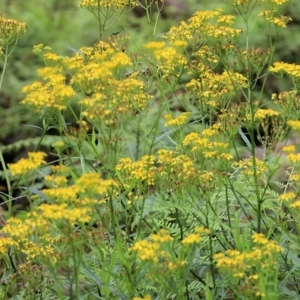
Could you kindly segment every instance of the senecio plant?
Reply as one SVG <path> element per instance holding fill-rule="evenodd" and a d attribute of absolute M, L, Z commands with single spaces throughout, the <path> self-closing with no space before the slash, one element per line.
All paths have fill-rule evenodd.
<path fill-rule="evenodd" d="M 0 240 L 2 299 L 152 299 L 297 299 L 300 292 L 299 228 L 300 212 L 300 149 L 288 136 L 295 136 L 300 129 L 299 112 L 300 65 L 273 61 L 278 36 L 291 19 L 284 14 L 291 0 L 227 0 L 233 15 L 221 10 L 197 11 L 190 19 L 172 27 L 164 35 L 158 32 L 162 1 L 84 0 L 78 5 L 94 15 L 98 22 L 99 38 L 93 46 L 77 49 L 70 57 L 60 56 L 44 45 L 36 45 L 33 51 L 43 59 L 45 66 L 37 71 L 41 79 L 23 88 L 24 98 L 20 104 L 30 106 L 43 120 L 41 141 L 50 129 L 56 129 L 57 139 L 50 152 L 58 158 L 52 162 L 39 147 L 18 162 L 7 165 L 8 194 L 1 194 L 10 210 Z M 138 47 L 121 15 L 138 6 L 144 9 L 152 34 L 142 48 Z M 9 55 L 8 47 L 12 46 L 25 31 L 26 25 L 0 17 L 1 55 L 6 61 Z M 265 93 L 268 80 L 282 80 L 283 75 L 291 81 L 292 89 L 278 94 Z M 255 48 L 251 42 L 256 22 L 260 22 L 269 45 L 267 49 Z M 13 213 L 14 191 L 20 191 L 29 201 L 28 209 L 21 216 Z M 124 34 L 106 34 L 114 23 L 119 23 Z M 72 121 L 66 119 L 66 111 L 74 117 Z M 135 51 L 125 51 L 129 44 Z M 6 165 L 1 155 L 2 166 L 6 171 Z M 256 147 L 257 138 L 262 146 Z"/>

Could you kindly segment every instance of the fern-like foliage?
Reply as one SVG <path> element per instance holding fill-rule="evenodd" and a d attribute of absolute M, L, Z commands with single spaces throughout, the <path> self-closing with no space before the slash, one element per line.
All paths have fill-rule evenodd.
<path fill-rule="evenodd" d="M 54 143 L 61 140 L 61 136 L 53 136 L 47 135 L 42 138 L 38 137 L 23 139 L 8 145 L 4 145 L 0 146 L 0 151 L 5 154 L 6 153 L 17 152 L 24 148 L 26 149 L 29 148 L 40 146 L 47 148 L 50 148 L 52 145 Z"/>

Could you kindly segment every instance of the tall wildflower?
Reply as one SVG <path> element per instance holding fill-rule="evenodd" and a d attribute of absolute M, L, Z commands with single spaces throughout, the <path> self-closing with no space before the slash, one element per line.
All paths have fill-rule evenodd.
<path fill-rule="evenodd" d="M 0 13 L 0 49 L 8 45 L 22 37 L 26 32 L 27 26 L 24 22 L 20 22 L 15 20 L 9 19 L 5 19 Z"/>

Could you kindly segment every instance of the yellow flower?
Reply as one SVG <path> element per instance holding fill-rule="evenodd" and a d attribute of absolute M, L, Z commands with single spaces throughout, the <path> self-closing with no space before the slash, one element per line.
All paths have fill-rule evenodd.
<path fill-rule="evenodd" d="M 162 229 L 156 234 L 152 234 L 150 238 L 151 240 L 152 241 L 143 240 L 136 242 L 130 249 L 130 251 L 136 251 L 139 258 L 142 260 L 148 261 L 156 263 L 158 262 L 160 258 L 169 258 L 169 253 L 161 249 L 162 244 L 164 244 L 172 241 L 173 239 L 170 235 L 167 230 L 163 229 Z"/>
<path fill-rule="evenodd" d="M 154 262 L 154 263 L 158 262 L 159 258 L 158 255 L 158 251 L 160 247 L 161 246 L 157 243 L 151 243 L 146 240 L 142 240 L 137 242 L 129 249 L 132 251 L 136 251 L 138 256 L 141 260 L 145 260 Z"/>
<path fill-rule="evenodd" d="M 289 192 L 287 193 L 281 194 L 279 197 L 280 200 L 283 201 L 289 201 L 295 199 L 296 195 L 294 192 Z"/>
<path fill-rule="evenodd" d="M 279 112 L 275 111 L 271 109 L 259 109 L 255 112 L 254 119 L 255 121 L 259 121 L 264 119 L 268 117 L 277 116 L 279 115 Z"/>
<path fill-rule="evenodd" d="M 191 233 L 186 236 L 182 241 L 182 244 L 189 244 L 200 243 L 202 239 L 200 235 L 203 234 L 209 234 L 210 232 L 209 230 L 203 227 L 197 227 L 194 231 L 194 233 Z"/>
<path fill-rule="evenodd" d="M 290 120 L 288 122 L 287 120 L 287 125 L 288 125 L 294 130 L 300 130 L 300 121 Z"/>
<path fill-rule="evenodd" d="M 289 146 L 284 146 L 282 149 L 283 152 L 289 153 L 293 153 L 295 150 L 295 146 L 293 145 L 287 145 Z"/>
<path fill-rule="evenodd" d="M 300 153 L 295 154 L 291 153 L 287 155 L 287 157 L 290 162 L 295 163 L 300 162 Z"/>
<path fill-rule="evenodd" d="M 162 49 L 165 47 L 166 43 L 163 41 L 158 42 L 156 41 L 152 41 L 154 42 L 150 42 L 146 44 L 145 43 L 143 47 L 147 49 L 151 49 L 155 50 Z"/>
<path fill-rule="evenodd" d="M 233 16 L 222 15 L 222 10 L 198 11 L 186 22 L 181 22 L 178 27 L 173 26 L 165 36 L 172 41 L 181 40 L 186 41 L 192 44 L 196 44 L 199 39 L 201 42 L 201 37 L 213 37 L 217 39 L 231 39 L 241 34 L 241 30 L 230 27 L 224 25 L 231 25 Z M 216 21 L 216 24 L 211 24 Z"/>
<path fill-rule="evenodd" d="M 177 52 L 177 48 L 175 47 L 164 47 L 166 48 L 155 50 L 154 53 L 155 57 L 157 61 L 156 63 L 158 67 L 158 70 L 162 71 L 162 77 L 164 78 L 171 74 L 174 75 L 178 75 L 181 70 L 181 68 L 185 66 L 187 63 L 186 57 L 183 55 Z"/>
<path fill-rule="evenodd" d="M 232 25 L 234 21 L 235 17 L 232 15 L 222 15 L 218 17 L 217 20 L 218 23 L 224 23 L 230 25 Z"/>
<path fill-rule="evenodd" d="M 299 79 L 300 77 L 300 66 L 293 63 L 292 64 L 280 62 L 276 62 L 268 69 L 272 72 L 275 73 L 279 73 L 279 75 L 286 74 L 293 78 Z"/>
<path fill-rule="evenodd" d="M 257 234 L 253 234 L 252 237 L 253 242 L 261 247 L 260 250 L 260 252 L 261 250 L 263 255 L 266 255 L 274 253 L 278 253 L 282 251 L 282 247 L 278 245 L 275 241 L 271 240 L 269 240 L 261 233 L 255 233 Z M 256 249 L 255 247 L 254 250 Z"/>
<path fill-rule="evenodd" d="M 191 233 L 192 234 L 188 234 L 182 241 L 182 244 L 187 244 L 200 243 L 201 239 L 200 235 L 199 234 Z"/>
<path fill-rule="evenodd" d="M 15 240 L 19 242 L 27 239 L 33 235 L 35 233 L 40 233 L 44 234 L 48 230 L 48 226 L 49 224 L 47 220 L 40 218 L 36 214 L 32 213 L 29 214 L 30 217 L 24 221 L 22 221 L 19 219 L 12 217 L 7 220 L 7 223 L 3 229 L 3 232 L 8 235 Z"/>
<path fill-rule="evenodd" d="M 63 83 L 57 83 L 62 81 L 62 78 L 60 74 L 55 75 L 50 81 L 44 84 L 40 83 L 41 82 L 36 82 L 29 86 L 24 87 L 21 91 L 30 93 L 20 102 L 23 104 L 30 105 L 34 107 L 38 110 L 46 107 L 51 108 L 55 108 L 61 110 L 65 109 L 67 104 L 71 97 L 75 95 L 75 93 L 72 87 Z"/>
<path fill-rule="evenodd" d="M 173 239 L 170 235 L 167 230 L 163 229 L 162 229 L 156 234 L 152 234 L 150 238 L 153 242 L 162 243 L 169 242 L 173 240 Z"/>
<path fill-rule="evenodd" d="M 183 47 L 188 45 L 189 44 L 185 41 L 180 40 L 176 40 L 172 42 L 173 46 L 176 47 Z"/>
<path fill-rule="evenodd" d="M 27 27 L 25 23 L 10 19 L 5 19 L 0 13 L 0 49 L 6 46 L 22 37 L 26 32 Z"/>
<path fill-rule="evenodd" d="M 253 241 L 257 244 L 264 245 L 268 243 L 269 242 L 264 235 L 265 234 L 259 233 L 255 234 L 253 234 L 252 237 Z"/>
<path fill-rule="evenodd" d="M 76 186 L 72 185 L 74 186 L 58 187 L 57 187 L 49 189 L 43 189 L 42 192 L 47 196 L 55 200 L 56 201 L 64 202 L 67 201 L 72 201 L 76 200 L 78 196 L 77 196 L 80 191 L 82 191 L 82 189 L 78 186 Z"/>
<path fill-rule="evenodd" d="M 293 175 L 292 173 L 290 177 L 291 181 L 299 181 L 300 179 L 300 173 L 294 173 Z"/>
<path fill-rule="evenodd" d="M 220 158 L 222 158 L 226 160 L 232 160 L 233 158 L 233 156 L 231 154 L 227 153 L 221 153 L 220 156 Z"/>
<path fill-rule="evenodd" d="M 126 0 L 81 0 L 79 7 L 85 8 L 85 7 L 89 8 L 90 7 L 102 7 L 106 8 L 111 7 L 119 7 L 123 8 L 125 5 L 136 6 L 137 6 L 137 2 L 136 1 Z"/>
<path fill-rule="evenodd" d="M 40 205 L 37 209 L 38 210 L 40 214 L 40 218 L 50 220 L 56 221 L 57 220 L 66 221 L 73 225 L 77 222 L 86 223 L 90 221 L 91 217 L 90 215 L 91 211 L 90 209 L 86 207 L 74 208 L 69 208 L 68 209 L 67 204 L 64 203 L 59 205 L 53 204 L 44 204 Z"/>
<path fill-rule="evenodd" d="M 1 236 L 0 241 L 0 256 L 2 256 L 8 253 L 9 248 L 12 246 L 16 246 L 17 244 L 11 237 Z"/>
<path fill-rule="evenodd" d="M 152 300 L 152 297 L 150 295 L 146 295 L 143 297 L 133 297 L 133 299 L 131 300 Z"/>
<path fill-rule="evenodd" d="M 290 207 L 297 208 L 299 208 L 300 206 L 300 201 L 296 201 L 290 205 Z"/>
<path fill-rule="evenodd" d="M 31 171 L 38 169 L 41 165 L 46 163 L 47 162 L 43 159 L 46 157 L 46 154 L 42 152 L 29 152 L 28 154 L 28 158 L 23 158 L 16 163 L 12 164 L 8 164 L 8 166 L 13 177 L 14 176 L 18 176 L 27 174 Z"/>
<path fill-rule="evenodd" d="M 48 175 L 44 177 L 46 178 L 45 179 L 48 184 L 48 186 L 50 186 L 54 185 L 54 187 L 59 187 L 64 186 L 66 185 L 68 181 L 66 177 L 65 176 L 55 175 Z"/>
<path fill-rule="evenodd" d="M 145 181 L 149 185 L 154 185 L 155 180 L 157 175 L 157 168 L 154 166 L 155 162 L 155 158 L 152 154 L 151 156 L 145 155 L 138 161 L 134 162 L 129 158 L 124 158 L 120 159 L 119 163 L 117 164 L 116 169 L 118 171 L 123 175 L 124 179 L 126 178 L 126 182 L 130 185 L 130 183 L 134 181 L 138 183 Z"/>
<path fill-rule="evenodd" d="M 284 4 L 290 1 L 288 0 L 264 0 L 262 1 L 270 4 L 274 4 L 279 6 Z"/>
<path fill-rule="evenodd" d="M 253 176 L 255 172 L 254 173 L 254 169 L 252 157 L 248 158 L 250 159 L 247 159 L 236 162 L 233 163 L 233 166 L 241 168 L 243 173 L 246 175 L 248 175 Z M 265 173 L 267 171 L 267 167 L 265 162 L 260 160 L 256 158 L 255 160 L 256 164 L 256 173 L 257 175 L 261 175 Z"/>
<path fill-rule="evenodd" d="M 199 175 L 200 181 L 203 182 L 211 182 L 214 176 L 214 173 L 212 172 L 204 172 L 204 173 Z"/>
<path fill-rule="evenodd" d="M 175 126 L 180 126 L 185 124 L 191 114 L 190 112 L 186 112 L 184 113 L 183 113 L 179 116 L 175 118 L 172 118 L 171 114 L 168 114 L 164 116 L 164 117 L 166 121 L 165 125 L 166 127 Z"/>

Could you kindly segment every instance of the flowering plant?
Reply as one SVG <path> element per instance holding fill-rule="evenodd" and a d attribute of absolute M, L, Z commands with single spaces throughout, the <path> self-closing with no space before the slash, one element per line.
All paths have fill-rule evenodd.
<path fill-rule="evenodd" d="M 279 34 L 291 19 L 283 14 L 289 0 L 227 0 L 237 10 L 235 15 L 226 14 L 223 10 L 197 11 L 189 20 L 172 27 L 160 39 L 151 39 L 135 52 L 126 52 L 126 44 L 134 43 L 134 37 L 129 35 L 104 35 L 112 23 L 119 22 L 126 33 L 126 26 L 120 16 L 137 6 L 144 8 L 150 25 L 156 33 L 162 1 L 83 1 L 78 5 L 93 14 L 99 23 L 99 38 L 93 46 L 79 48 L 69 58 L 52 53 L 50 47 L 41 44 L 34 47 L 34 52 L 44 60 L 46 66 L 37 71 L 41 79 L 23 88 L 24 96 L 22 103 L 42 115 L 45 135 L 50 128 L 58 131 L 59 139 L 51 147 L 58 160 L 52 162 L 38 149 L 19 161 L 8 165 L 7 180 L 11 192 L 7 197 L 9 212 L 0 242 L 0 254 L 8 269 L 7 281 L 0 291 L 6 295 L 13 293 L 15 284 L 19 286 L 26 299 L 35 298 L 38 288 L 44 299 L 92 299 L 265 299 L 294 296 L 298 290 L 298 248 L 299 212 L 300 156 L 296 144 L 285 142 L 290 130 L 296 134 L 300 127 L 298 117 L 298 65 L 272 61 L 277 46 L 270 37 L 270 49 L 253 48 L 251 44 L 252 24 L 249 17 L 253 14 L 262 19 L 270 34 Z M 292 90 L 269 96 L 268 107 L 263 106 L 266 84 L 272 74 L 279 77 L 286 75 L 294 85 Z M 29 206 L 23 218 L 12 215 L 12 190 L 21 187 L 23 196 L 29 198 Z M 65 117 L 66 110 L 73 115 L 77 126 L 70 126 Z M 24 32 L 25 24 L 15 26 L 14 40 Z M 235 28 L 235 21 L 238 17 L 244 21 L 245 28 Z M 284 178 L 275 178 L 282 167 L 286 172 Z M 6 168 L 2 155 L 1 164 Z"/>

